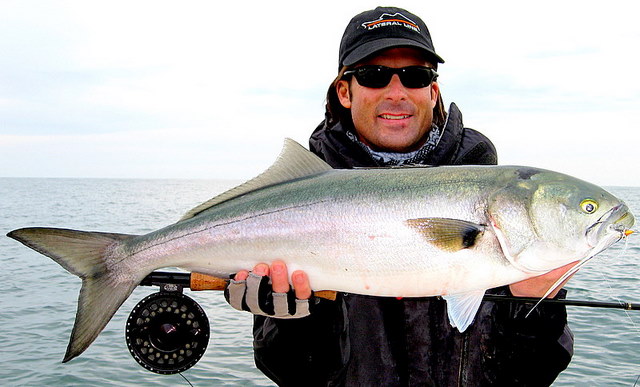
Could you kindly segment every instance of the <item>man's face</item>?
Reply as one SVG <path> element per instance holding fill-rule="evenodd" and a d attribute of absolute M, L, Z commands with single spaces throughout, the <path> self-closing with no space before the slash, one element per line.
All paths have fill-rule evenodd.
<path fill-rule="evenodd" d="M 422 146 L 425 142 L 432 123 L 433 111 L 439 91 L 438 85 L 434 82 L 430 86 L 422 88 L 406 88 L 400 81 L 398 74 L 394 74 L 389 84 L 382 88 L 370 88 L 359 85 L 354 76 L 349 81 L 343 80 L 339 81 L 336 87 L 338 98 L 343 106 L 351 110 L 352 118 L 359 140 L 376 150 L 402 152 L 407 152 L 415 150 Z M 394 48 L 382 51 L 378 54 L 360 63 L 364 65 L 381 65 L 394 68 L 419 65 L 433 67 L 424 58 L 419 50 L 411 48 Z"/>

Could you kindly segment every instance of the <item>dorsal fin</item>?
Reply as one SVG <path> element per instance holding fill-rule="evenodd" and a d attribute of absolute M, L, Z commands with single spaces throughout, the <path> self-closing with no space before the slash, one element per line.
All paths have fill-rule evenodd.
<path fill-rule="evenodd" d="M 290 138 L 286 138 L 284 144 L 283 149 L 273 165 L 256 177 L 209 200 L 186 213 L 179 221 L 189 219 L 210 208 L 218 204 L 258 189 L 296 179 L 311 176 L 334 169 L 317 156 Z"/>

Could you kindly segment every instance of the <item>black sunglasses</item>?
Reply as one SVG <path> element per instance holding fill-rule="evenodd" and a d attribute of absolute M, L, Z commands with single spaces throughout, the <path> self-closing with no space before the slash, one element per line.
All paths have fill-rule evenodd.
<path fill-rule="evenodd" d="M 437 79 L 438 75 L 433 68 L 422 66 L 411 66 L 399 68 L 394 68 L 378 65 L 364 65 L 344 72 L 344 76 L 353 75 L 361 86 L 372 88 L 382 88 L 387 86 L 390 82 L 393 75 L 398 73 L 401 83 L 408 88 L 423 88 L 428 86 Z"/>

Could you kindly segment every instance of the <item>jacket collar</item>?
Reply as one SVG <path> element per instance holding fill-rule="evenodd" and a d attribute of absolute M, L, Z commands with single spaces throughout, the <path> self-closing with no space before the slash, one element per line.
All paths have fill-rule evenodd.
<path fill-rule="evenodd" d="M 326 119 L 316 129 L 310 139 L 310 149 L 321 156 L 334 167 L 339 168 L 382 166 L 381 162 L 374 157 L 350 137 L 347 129 L 339 123 L 331 127 L 326 127 Z M 455 103 L 451 103 L 440 139 L 436 146 L 421 158 L 411 161 L 415 164 L 440 165 L 448 163 L 456 153 L 463 130 L 462 115 Z"/>

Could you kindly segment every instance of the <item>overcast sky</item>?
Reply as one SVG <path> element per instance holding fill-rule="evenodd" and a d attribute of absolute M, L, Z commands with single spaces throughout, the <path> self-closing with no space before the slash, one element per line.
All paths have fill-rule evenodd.
<path fill-rule="evenodd" d="M 0 6 L 0 177 L 158 177 L 247 179 L 267 168 L 276 157 L 286 136 L 306 145 L 310 133 L 323 117 L 325 90 L 337 72 L 337 51 L 344 28 L 353 15 L 378 4 L 368 1 L 225 2 L 221 1 L 1 1 Z M 638 49 L 640 38 L 639 3 L 632 1 L 420 1 L 395 2 L 422 17 L 429 27 L 437 51 L 444 59 L 439 79 L 445 103 L 456 102 L 463 113 L 465 125 L 482 131 L 496 144 L 501 164 L 532 165 L 560 171 L 603 185 L 640 186 L 640 57 Z"/>

